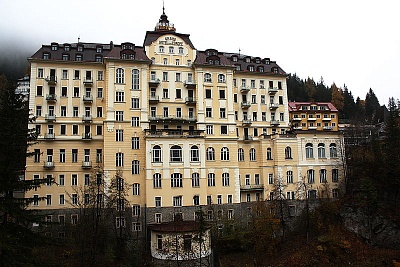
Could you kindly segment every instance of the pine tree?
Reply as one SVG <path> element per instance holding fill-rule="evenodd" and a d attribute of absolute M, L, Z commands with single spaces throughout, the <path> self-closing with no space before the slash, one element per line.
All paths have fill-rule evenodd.
<path fill-rule="evenodd" d="M 342 113 L 344 105 L 344 97 L 341 89 L 337 87 L 335 83 L 333 83 L 331 87 L 332 95 L 332 103 L 339 111 L 340 116 L 342 117 Z"/>
<path fill-rule="evenodd" d="M 33 130 L 29 130 L 27 125 L 29 120 L 28 103 L 24 100 L 24 96 L 15 94 L 16 85 L 8 81 L 3 74 L 0 78 L 0 173 L 0 266 L 26 266 L 28 263 L 34 265 L 33 253 L 34 247 L 41 239 L 38 235 L 32 232 L 30 228 L 33 222 L 38 222 L 38 219 L 32 211 L 27 209 L 28 205 L 35 199 L 24 197 L 24 193 L 45 183 L 46 179 L 39 179 L 27 181 L 23 179 L 28 146 L 36 140 L 37 135 Z"/>
<path fill-rule="evenodd" d="M 383 120 L 381 117 L 382 114 L 381 109 L 378 98 L 376 96 L 373 90 L 370 88 L 366 96 L 365 100 L 365 104 L 366 118 L 368 122 L 373 124 Z"/>

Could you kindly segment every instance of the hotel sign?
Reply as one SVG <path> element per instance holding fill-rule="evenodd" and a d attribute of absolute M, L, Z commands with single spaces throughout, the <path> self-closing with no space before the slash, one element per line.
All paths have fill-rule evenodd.
<path fill-rule="evenodd" d="M 183 46 L 183 42 L 177 42 L 175 37 L 165 37 L 165 39 L 164 40 L 160 40 L 159 43 L 161 45 L 170 45 Z"/>

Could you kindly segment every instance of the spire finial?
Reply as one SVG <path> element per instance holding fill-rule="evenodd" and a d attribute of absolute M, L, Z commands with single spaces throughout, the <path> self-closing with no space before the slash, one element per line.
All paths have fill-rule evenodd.
<path fill-rule="evenodd" d="M 165 9 L 164 0 L 163 1 L 163 12 L 161 16 L 160 17 L 159 21 L 156 26 L 155 29 L 155 31 L 171 31 L 175 32 L 175 29 L 173 24 L 169 22 L 167 15 L 165 13 Z"/>
<path fill-rule="evenodd" d="M 165 9 L 164 4 L 164 0 L 163 1 L 163 15 L 165 15 Z"/>

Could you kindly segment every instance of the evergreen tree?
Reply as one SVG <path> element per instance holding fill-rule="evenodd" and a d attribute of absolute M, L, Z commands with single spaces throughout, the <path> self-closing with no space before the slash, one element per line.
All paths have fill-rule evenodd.
<path fill-rule="evenodd" d="M 34 248 L 40 239 L 38 235 L 31 231 L 30 227 L 33 222 L 38 222 L 38 219 L 32 211 L 27 209 L 28 205 L 33 201 L 39 201 L 39 199 L 25 198 L 24 193 L 46 182 L 44 179 L 31 180 L 27 181 L 23 179 L 28 145 L 33 143 L 36 139 L 37 135 L 33 130 L 29 130 L 27 125 L 29 120 L 28 103 L 25 101 L 23 96 L 15 94 L 16 85 L 8 81 L 3 74 L 0 78 L 0 126 L 0 166 L 0 266 L 24 266 L 35 265 L 33 256 Z"/>
<path fill-rule="evenodd" d="M 378 122 L 383 121 L 383 117 L 380 117 L 383 115 L 381 109 L 381 107 L 377 98 L 373 90 L 370 87 L 369 91 L 366 96 L 365 101 L 365 106 L 366 118 L 368 122 L 373 124 Z"/>
<path fill-rule="evenodd" d="M 308 101 L 308 97 L 306 92 L 304 88 L 304 82 L 295 74 L 289 74 L 288 77 L 287 81 L 288 97 L 289 101 Z"/>
<path fill-rule="evenodd" d="M 331 102 L 331 98 L 332 92 L 331 94 L 331 89 L 326 87 L 324 83 L 323 77 L 321 77 L 319 82 L 317 83 L 316 88 L 315 101 L 320 102 Z"/>
<path fill-rule="evenodd" d="M 308 97 L 308 101 L 313 102 L 317 100 L 315 100 L 316 92 L 316 85 L 313 79 L 309 77 L 308 77 L 305 83 L 304 87 Z"/>
<path fill-rule="evenodd" d="M 344 118 L 343 117 L 344 97 L 341 89 L 337 87 L 335 83 L 334 82 L 331 86 L 332 96 L 332 104 L 339 110 L 339 114 L 340 118 Z"/>
<path fill-rule="evenodd" d="M 349 91 L 346 85 L 344 85 L 343 94 L 344 99 L 343 112 L 343 119 L 350 120 L 354 118 L 355 110 L 355 104 L 353 96 L 351 92 L 352 91 Z"/>

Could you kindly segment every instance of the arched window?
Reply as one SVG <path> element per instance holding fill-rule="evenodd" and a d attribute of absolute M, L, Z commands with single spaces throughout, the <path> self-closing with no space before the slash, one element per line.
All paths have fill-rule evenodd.
<path fill-rule="evenodd" d="M 256 161 L 256 150 L 253 148 L 252 147 L 249 151 L 250 162 L 251 161 Z"/>
<path fill-rule="evenodd" d="M 286 176 L 287 174 L 287 183 L 293 183 L 293 171 L 287 171 Z"/>
<path fill-rule="evenodd" d="M 160 146 L 156 145 L 155 145 L 152 150 L 152 162 L 162 162 L 162 151 Z"/>
<path fill-rule="evenodd" d="M 199 173 L 192 173 L 192 187 L 199 187 L 200 185 L 200 180 Z"/>
<path fill-rule="evenodd" d="M 307 171 L 307 176 L 309 185 L 310 184 L 315 183 L 314 170 L 311 169 Z"/>
<path fill-rule="evenodd" d="M 209 161 L 214 161 L 215 159 L 215 149 L 212 147 L 208 147 L 206 151 L 206 159 Z"/>
<path fill-rule="evenodd" d="M 288 147 L 285 148 L 285 159 L 292 159 L 291 149 L 292 148 L 288 146 Z"/>
<path fill-rule="evenodd" d="M 327 171 L 325 169 L 321 169 L 320 172 L 320 183 L 326 183 L 327 181 Z"/>
<path fill-rule="evenodd" d="M 323 143 L 319 143 L 318 146 L 318 158 L 325 158 L 325 145 Z"/>
<path fill-rule="evenodd" d="M 182 182 L 182 174 L 180 173 L 174 173 L 172 174 L 171 175 L 171 187 L 183 187 Z"/>
<path fill-rule="evenodd" d="M 204 76 L 204 82 L 212 82 L 211 75 L 210 73 L 205 73 Z"/>
<path fill-rule="evenodd" d="M 307 143 L 305 147 L 306 157 L 307 158 L 311 158 L 315 157 L 313 155 L 313 145 L 311 143 Z"/>
<path fill-rule="evenodd" d="M 139 79 L 139 70 L 137 69 L 133 69 L 132 72 L 132 89 L 137 90 L 141 89 L 140 88 L 139 85 L 140 80 Z"/>
<path fill-rule="evenodd" d="M 116 83 L 120 84 L 124 83 L 124 69 L 120 68 L 119 67 L 116 71 Z"/>
<path fill-rule="evenodd" d="M 225 81 L 225 75 L 223 74 L 219 74 L 218 77 L 218 83 L 225 83 L 226 79 Z"/>
<path fill-rule="evenodd" d="M 331 143 L 330 146 L 330 156 L 331 158 L 335 158 L 338 157 L 337 152 L 337 148 L 335 143 Z"/>
<path fill-rule="evenodd" d="M 239 148 L 238 151 L 238 161 L 244 161 L 244 149 L 243 148 Z"/>
<path fill-rule="evenodd" d="M 190 149 L 190 161 L 193 162 L 198 162 L 199 160 L 199 148 L 195 145 L 193 145 Z"/>
<path fill-rule="evenodd" d="M 178 53 L 181 54 L 185 53 L 184 52 L 183 47 L 179 47 L 178 49 Z"/>
<path fill-rule="evenodd" d="M 229 186 L 229 173 L 223 173 L 222 176 L 222 185 L 225 186 Z"/>
<path fill-rule="evenodd" d="M 159 46 L 159 53 L 164 53 L 164 46 Z"/>
<path fill-rule="evenodd" d="M 171 46 L 169 48 L 169 53 L 174 53 L 174 48 L 175 47 Z"/>
<path fill-rule="evenodd" d="M 227 147 L 223 147 L 222 149 L 221 147 L 221 160 L 224 161 L 228 161 L 229 159 L 229 149 Z"/>
<path fill-rule="evenodd" d="M 160 188 L 162 187 L 161 180 L 161 174 L 159 173 L 155 173 L 153 176 L 153 187 L 156 188 Z"/>
<path fill-rule="evenodd" d="M 271 148 L 267 148 L 267 160 L 272 160 L 272 149 Z"/>
<path fill-rule="evenodd" d="M 171 147 L 170 152 L 170 162 L 182 162 L 182 150 L 180 146 L 175 145 Z"/>
<path fill-rule="evenodd" d="M 209 173 L 208 176 L 208 186 L 215 186 L 215 174 L 213 173 Z"/>

